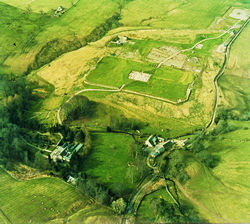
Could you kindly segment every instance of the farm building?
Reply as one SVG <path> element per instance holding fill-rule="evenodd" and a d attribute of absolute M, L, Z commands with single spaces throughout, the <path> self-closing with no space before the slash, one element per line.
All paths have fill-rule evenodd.
<path fill-rule="evenodd" d="M 151 157 L 155 158 L 156 157 L 165 151 L 165 149 L 163 145 L 161 144 L 162 145 L 157 145 L 154 149 L 154 150 L 151 155 Z"/>
<path fill-rule="evenodd" d="M 65 9 L 61 6 L 59 6 L 56 10 L 55 12 L 58 13 L 64 10 Z"/>
<path fill-rule="evenodd" d="M 152 153 L 151 152 L 151 157 L 154 158 L 155 158 L 161 154 L 165 151 L 169 149 L 171 149 L 171 147 L 175 144 L 174 142 L 169 140 L 170 141 L 162 142 L 156 145 Z"/>
<path fill-rule="evenodd" d="M 58 17 L 65 13 L 65 11 L 64 7 L 60 6 L 55 10 L 55 12 L 54 16 L 57 16 Z"/>
<path fill-rule="evenodd" d="M 153 147 L 160 143 L 161 142 L 165 141 L 164 140 L 163 138 L 157 137 L 156 135 L 153 135 L 149 136 L 149 138 L 145 141 L 145 145 L 149 147 Z"/>
<path fill-rule="evenodd" d="M 72 183 L 70 184 L 76 185 L 77 180 L 78 179 L 71 176 L 68 176 L 67 179 L 67 183 Z"/>
<path fill-rule="evenodd" d="M 118 36 L 114 39 L 116 40 L 111 41 L 111 43 L 120 45 L 121 44 L 125 44 L 128 40 L 129 39 L 125 36 Z"/>
<path fill-rule="evenodd" d="M 56 162 L 58 160 L 63 161 L 70 162 L 71 156 L 72 158 L 73 153 L 78 152 L 83 146 L 83 144 L 79 143 L 74 145 L 69 143 L 65 143 L 61 146 L 57 146 L 56 148 L 50 155 L 52 159 L 52 160 Z"/>

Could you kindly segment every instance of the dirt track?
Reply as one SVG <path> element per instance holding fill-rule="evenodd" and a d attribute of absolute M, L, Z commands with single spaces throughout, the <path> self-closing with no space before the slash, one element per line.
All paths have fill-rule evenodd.
<path fill-rule="evenodd" d="M 168 103 L 174 104 L 175 105 L 187 102 L 188 101 L 192 91 L 192 89 L 186 97 L 186 99 L 178 102 L 172 101 L 165 98 L 153 96 L 151 95 L 138 92 L 124 89 L 125 84 L 120 88 L 119 89 L 115 87 L 111 86 L 104 85 L 96 83 L 92 83 L 85 81 L 84 81 L 86 84 L 100 87 L 104 88 L 108 88 L 106 89 L 84 89 L 79 91 L 69 98 L 66 102 L 66 103 L 70 101 L 73 97 L 80 94 L 80 93 L 87 92 L 123 92 L 135 95 L 143 96 Z M 179 51 L 173 55 L 172 55 L 160 63 L 158 64 L 157 68 L 159 68 L 162 64 L 181 53 L 184 52 L 194 49 L 197 45 L 209 40 L 213 40 L 217 39 L 221 37 L 235 28 L 235 26 L 242 20 L 238 20 L 233 26 L 228 29 L 223 33 L 216 37 L 208 38 L 202 40 L 193 45 L 191 48 L 185 49 Z M 217 82 L 223 73 L 225 66 L 226 63 L 224 62 L 223 66 L 220 71 L 218 75 L 216 76 L 214 80 L 216 93 L 216 100 L 212 118 L 210 122 L 207 126 L 206 128 L 209 128 L 213 123 L 215 118 L 217 106 L 218 96 L 218 89 Z M 230 42 L 230 43 L 227 48 L 228 49 L 230 49 L 230 46 L 239 35 L 246 25 L 248 23 L 249 19 L 248 19 L 241 28 L 240 30 L 234 37 Z M 62 125 L 62 122 L 60 116 L 61 107 L 58 109 L 57 114 L 57 119 L 59 124 Z M 227 59 L 228 55 L 228 50 L 227 50 L 225 54 L 225 60 Z"/>

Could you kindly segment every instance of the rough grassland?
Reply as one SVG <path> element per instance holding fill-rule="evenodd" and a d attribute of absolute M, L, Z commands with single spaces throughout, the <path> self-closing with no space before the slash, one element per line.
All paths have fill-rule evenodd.
<path fill-rule="evenodd" d="M 98 224 L 119 224 L 121 223 L 121 219 L 115 215 L 111 209 L 108 209 L 103 206 L 95 206 L 90 207 L 87 207 L 81 210 L 70 217 L 67 220 L 69 224 L 80 224 L 78 223 L 91 224 L 95 223 Z"/>
<path fill-rule="evenodd" d="M 26 70 L 27 66 L 33 61 L 35 56 L 46 43 L 53 40 L 59 40 L 58 47 L 62 48 L 72 41 L 79 44 L 80 41 L 98 26 L 103 23 L 117 12 L 118 12 L 118 5 L 116 1 L 104 0 L 96 1 L 82 0 L 74 7 L 73 7 L 62 16 L 58 18 L 54 16 L 50 17 L 31 12 L 29 13 L 22 10 L 0 2 L 0 10 L 4 12 L 0 14 L 0 29 L 4 31 L 0 38 L 1 46 L 0 71 L 2 70 L 10 72 L 16 72 L 20 73 Z M 16 46 L 12 45 L 16 42 Z"/>
<path fill-rule="evenodd" d="M 0 207 L 6 216 L 14 223 L 27 223 L 31 221 L 34 223 L 42 223 L 50 220 L 56 218 L 64 217 L 84 207 L 89 203 L 89 199 L 85 198 L 70 185 L 57 178 L 42 178 L 25 181 L 18 181 L 14 179 L 8 174 L 4 170 L 0 169 Z"/>
<path fill-rule="evenodd" d="M 250 143 L 248 138 L 250 131 L 241 129 L 236 131 L 223 135 L 211 144 L 210 150 L 221 157 L 221 161 L 217 167 L 212 172 L 197 162 L 193 162 L 188 168 L 188 174 L 192 177 L 185 186 L 187 194 L 192 198 L 191 202 L 197 207 L 203 216 L 211 222 L 222 222 L 231 223 L 248 222 L 250 215 L 249 211 L 250 207 L 249 181 L 248 172 L 250 168 L 249 161 L 250 156 L 249 151 Z M 239 127 L 243 125 L 239 123 Z M 248 123 L 248 129 L 250 126 Z"/>
<path fill-rule="evenodd" d="M 219 1 L 215 0 L 208 0 L 204 1 L 196 0 L 179 1 L 171 0 L 136 0 L 130 2 L 125 8 L 122 12 L 122 18 L 121 22 L 127 26 L 140 26 L 163 27 L 183 29 L 189 28 L 198 29 L 203 28 L 207 28 L 215 18 L 217 16 L 222 16 L 226 9 L 237 1 L 231 0 L 223 0 Z"/>
<path fill-rule="evenodd" d="M 144 221 L 144 222 L 147 221 L 146 223 L 152 223 L 156 218 L 156 217 L 153 211 L 152 206 L 154 200 L 159 200 L 157 199 L 162 198 L 170 203 L 172 203 L 173 202 L 169 195 L 168 194 L 165 188 L 160 190 L 159 190 L 145 197 L 140 206 L 138 212 L 138 218 Z"/>
<path fill-rule="evenodd" d="M 250 74 L 250 65 L 249 61 L 250 55 L 249 46 L 249 42 L 250 26 L 248 25 L 234 44 L 231 51 L 229 63 L 228 67 L 225 72 L 224 76 L 220 79 L 219 84 L 222 90 L 221 95 L 222 95 L 221 102 L 228 108 L 238 111 L 242 111 L 246 110 L 250 108 L 249 102 L 250 98 L 250 78 L 249 80 Z"/>
<path fill-rule="evenodd" d="M 188 168 L 189 173 L 192 178 L 188 182 L 185 187 L 189 195 L 194 203 L 209 221 L 213 222 L 234 223 L 245 223 L 249 222 L 250 216 L 249 209 L 250 211 L 249 177 L 250 161 L 249 163 L 250 153 L 249 149 L 250 147 L 250 126 L 249 121 L 230 121 L 230 125 L 238 127 L 238 130 L 225 134 L 217 136 L 215 141 L 210 142 L 209 150 L 213 153 L 220 156 L 221 160 L 219 164 L 212 172 L 195 162 Z M 221 89 L 220 105 L 227 109 L 231 109 L 239 114 L 249 111 L 249 48 L 247 40 L 249 32 L 249 27 L 248 25 L 232 47 L 228 68 L 219 82 Z"/>
<path fill-rule="evenodd" d="M 114 190 L 117 184 L 120 183 L 128 190 L 134 189 L 135 185 L 127 176 L 126 178 L 128 167 L 128 163 L 133 161 L 133 158 L 128 154 L 128 149 L 131 144 L 134 144 L 134 140 L 131 136 L 122 134 L 105 133 L 103 134 L 92 134 L 92 144 L 93 146 L 91 154 L 88 156 L 84 164 L 84 169 L 88 176 L 96 177 L 99 181 L 108 187 L 112 190 Z"/>
<path fill-rule="evenodd" d="M 31 10 L 35 12 L 42 12 L 40 11 L 46 12 L 52 9 L 57 9 L 57 7 L 61 5 L 62 6 L 67 9 L 71 7 L 72 7 L 72 2 L 73 4 L 78 1 L 76 0 L 72 0 L 74 1 L 68 0 L 2 0 L 0 1 L 13 6 L 14 6 L 21 9 L 27 10 L 27 9 L 29 6 Z"/>

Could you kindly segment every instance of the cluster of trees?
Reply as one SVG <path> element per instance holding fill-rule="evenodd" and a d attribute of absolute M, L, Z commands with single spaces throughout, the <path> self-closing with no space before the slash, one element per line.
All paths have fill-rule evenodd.
<path fill-rule="evenodd" d="M 171 178 L 169 179 L 175 178 L 179 180 L 179 182 L 183 183 L 183 184 L 190 178 L 185 170 L 185 169 L 187 165 L 187 160 L 184 155 L 182 151 L 178 150 L 176 150 L 171 153 L 172 154 L 167 154 L 163 156 L 162 157 L 160 160 L 160 170 L 166 178 Z"/>
<path fill-rule="evenodd" d="M 206 220 L 200 218 L 198 212 L 192 207 L 183 202 L 180 204 L 182 204 L 179 208 L 174 204 L 170 203 L 166 201 L 163 198 L 153 199 L 150 205 L 156 216 L 162 221 L 168 223 L 206 223 Z"/>
<path fill-rule="evenodd" d="M 109 206 L 113 209 L 115 213 L 119 215 L 124 214 L 125 210 L 126 210 L 127 204 L 123 198 L 117 198 L 117 196 L 112 194 L 107 188 L 100 184 L 94 179 L 83 177 L 83 175 L 82 175 L 77 178 L 77 182 L 76 185 L 79 190 L 84 194 L 86 194 L 95 199 L 98 203 L 103 204 Z"/>
<path fill-rule="evenodd" d="M 124 200 L 123 198 L 120 198 L 112 202 L 111 207 L 115 212 L 115 213 L 120 214 L 118 215 L 124 214 L 124 213 L 126 209 L 127 204 Z"/>
<path fill-rule="evenodd" d="M 220 108 L 217 112 L 216 119 L 215 117 L 215 121 L 216 125 L 220 120 L 233 120 L 246 121 L 250 120 L 250 111 L 246 110 L 247 111 L 242 111 L 239 113 L 233 112 L 233 111 L 228 109 Z"/>
<path fill-rule="evenodd" d="M 109 205 L 111 200 L 111 196 L 109 195 L 109 191 L 103 186 L 97 183 L 95 180 L 90 178 L 86 179 L 82 178 L 78 178 L 77 185 L 78 189 L 85 194 L 87 194 L 95 199 L 98 203 Z"/>
<path fill-rule="evenodd" d="M 221 159 L 217 156 L 212 154 L 209 149 L 210 144 L 209 146 L 208 142 L 210 138 L 210 136 L 202 132 L 198 133 L 197 133 L 195 137 L 188 143 L 187 144 L 187 150 L 193 152 L 196 157 L 205 165 L 209 168 L 213 168 L 217 166 L 220 160 Z"/>
<path fill-rule="evenodd" d="M 14 161 L 18 161 L 26 163 L 33 160 L 35 151 L 25 143 L 24 139 L 25 129 L 30 127 L 32 125 L 26 117 L 26 112 L 31 103 L 35 98 L 32 94 L 32 83 L 28 82 L 25 78 L 21 77 L 16 77 L 12 75 L 6 75 L 0 74 L 0 80 L 2 88 L 1 93 L 2 97 L 2 101 L 0 101 L 0 153 L 1 163 L 7 167 L 5 168 L 11 168 L 11 163 Z"/>
<path fill-rule="evenodd" d="M 63 121 L 67 120 L 71 120 L 79 118 L 79 116 L 87 115 L 89 112 L 88 108 L 89 110 L 90 103 L 87 97 L 86 96 L 76 95 L 68 102 L 64 104 L 63 104 L 60 115 L 61 115 L 61 120 Z"/>

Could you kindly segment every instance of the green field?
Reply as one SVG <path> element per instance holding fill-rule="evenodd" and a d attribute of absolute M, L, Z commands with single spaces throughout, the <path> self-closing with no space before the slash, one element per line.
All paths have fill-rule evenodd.
<path fill-rule="evenodd" d="M 29 64 L 33 63 L 36 55 L 43 49 L 39 56 L 41 60 L 46 61 L 48 58 L 58 56 L 66 51 L 70 51 L 79 47 L 85 43 L 82 38 L 89 34 L 98 26 L 104 23 L 109 18 L 118 12 L 118 5 L 116 1 L 105 0 L 95 1 L 94 3 L 88 0 L 82 0 L 60 17 L 54 17 L 53 14 L 46 14 L 36 13 L 31 10 L 25 10 L 11 6 L 0 1 L 0 28 L 1 32 L 0 41 L 1 46 L 0 57 L 0 72 L 12 72 L 21 73 L 25 71 Z M 58 1 L 54 0 L 50 1 L 51 6 L 46 6 L 45 2 L 44 6 L 51 8 L 58 3 Z M 51 41 L 54 41 L 49 49 L 46 44 Z M 33 3 L 39 4 L 37 0 Z M 96 33 L 94 38 L 100 34 Z M 97 9 L 99 13 L 94 13 Z M 71 0 L 67 2 L 71 4 Z M 17 1 L 16 2 L 21 3 L 21 1 Z M 54 45 L 56 44 L 56 50 Z"/>
<path fill-rule="evenodd" d="M 208 0 L 204 1 L 196 0 L 179 1 L 171 0 L 136 0 L 128 3 L 122 12 L 122 18 L 121 22 L 126 26 L 140 26 L 155 27 L 181 29 L 198 29 L 207 28 L 213 21 L 216 17 L 221 16 L 225 13 L 228 8 L 238 2 L 234 0 L 223 0 L 219 1 L 215 0 Z M 248 4 L 246 0 L 244 4 Z"/>
<path fill-rule="evenodd" d="M 19 0 L 2 0 L 0 1 L 21 9 L 26 10 L 30 7 L 31 10 L 35 12 L 39 12 L 44 11 L 42 12 L 47 12 L 52 9 L 54 10 L 58 8 L 58 6 L 62 6 L 66 9 L 69 9 L 74 4 L 78 1 L 76 0 L 72 0 L 74 1 L 68 0 L 35 0 L 31 1 Z"/>
<path fill-rule="evenodd" d="M 249 111 L 250 107 L 249 101 L 250 99 L 250 90 L 249 86 L 250 86 L 249 74 L 250 68 L 249 59 L 250 55 L 249 48 L 249 44 L 248 42 L 249 38 L 250 26 L 248 25 L 243 31 L 240 36 L 233 45 L 231 50 L 229 63 L 225 73 L 219 81 L 220 88 L 223 91 L 225 104 L 226 108 L 231 109 L 239 113 Z"/>
<path fill-rule="evenodd" d="M 193 200 L 192 201 L 203 215 L 211 222 L 236 223 L 247 223 L 250 218 L 249 210 L 250 208 L 249 180 L 248 175 L 250 167 L 249 159 L 250 157 L 250 143 L 249 139 L 250 133 L 250 126 L 249 121 L 228 120 L 230 126 L 237 127 L 237 130 L 216 136 L 214 140 L 208 142 L 207 146 L 210 152 L 220 157 L 221 161 L 212 171 L 204 167 L 196 161 L 189 166 L 188 171 L 191 178 L 185 186 L 187 192 Z M 249 46 L 247 41 L 250 27 L 248 25 L 233 45 L 230 54 L 230 58 L 225 73 L 219 81 L 219 85 L 223 93 L 223 97 L 220 97 L 220 106 L 231 111 L 236 115 L 240 117 L 244 114 L 249 113 L 249 86 L 250 84 L 248 76 L 249 68 Z"/>
<path fill-rule="evenodd" d="M 147 223 L 150 223 L 154 221 L 156 217 L 154 213 L 152 208 L 153 204 L 153 201 L 158 199 L 161 198 L 170 203 L 174 202 L 172 200 L 166 191 L 164 187 L 163 189 L 157 191 L 145 197 L 140 206 L 138 212 L 138 219 Z"/>
<path fill-rule="evenodd" d="M 205 218 L 211 222 L 217 222 L 244 223 L 248 221 L 250 217 L 248 212 L 250 208 L 249 179 L 247 174 L 250 168 L 249 163 L 249 134 L 250 134 L 249 130 L 244 130 L 241 126 L 246 126 L 245 122 L 235 122 L 235 125 L 241 128 L 233 132 L 218 136 L 215 141 L 210 142 L 210 151 L 220 156 L 221 160 L 218 166 L 211 171 L 194 160 L 188 168 L 188 173 L 191 178 L 185 186 L 187 192 L 192 199 L 196 200 L 196 202 L 192 201 L 197 208 Z M 248 123 L 247 127 L 250 127 Z"/>
<path fill-rule="evenodd" d="M 184 99 L 186 95 L 187 85 L 193 81 L 193 76 L 191 72 L 187 72 L 172 68 L 168 68 L 166 67 L 158 69 L 154 71 L 154 64 L 145 64 L 129 60 L 112 57 L 104 57 L 101 62 L 97 65 L 96 69 L 89 74 L 87 80 L 94 83 L 103 84 L 113 86 L 118 88 L 124 84 L 126 84 L 125 89 L 127 89 L 156 96 L 163 97 L 171 100 Z M 138 81 L 134 81 L 129 79 L 129 73 L 132 71 L 142 71 L 146 73 L 153 74 L 148 83 Z"/>
<path fill-rule="evenodd" d="M 34 223 L 43 223 L 56 218 L 62 218 L 71 214 L 86 206 L 89 203 L 89 199 L 83 196 L 70 185 L 57 178 L 41 178 L 24 181 L 18 181 L 13 178 L 3 170 L 0 168 L 0 207 L 4 213 L 12 223 L 27 223 L 31 221 Z"/>
<path fill-rule="evenodd" d="M 135 187 L 135 183 L 132 183 L 131 179 L 127 177 L 128 167 L 128 163 L 133 162 L 133 158 L 129 155 L 128 150 L 131 144 L 135 144 L 133 138 L 129 135 L 109 133 L 92 134 L 92 152 L 87 158 L 84 164 L 84 170 L 87 174 L 89 176 L 97 178 L 99 181 L 113 191 L 116 192 L 116 184 L 122 184 L 127 193 Z"/>

